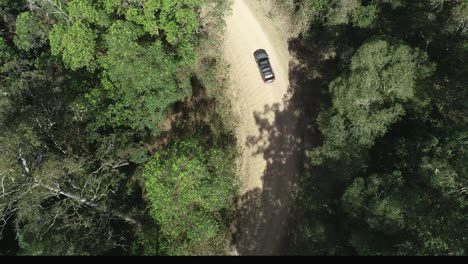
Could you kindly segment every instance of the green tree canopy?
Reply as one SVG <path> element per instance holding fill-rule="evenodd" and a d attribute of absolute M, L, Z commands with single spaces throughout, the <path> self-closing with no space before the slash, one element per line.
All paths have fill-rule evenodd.
<path fill-rule="evenodd" d="M 25 12 L 18 15 L 16 22 L 16 34 L 14 40 L 15 43 L 18 48 L 23 50 L 28 51 L 32 49 L 36 49 L 41 47 L 47 43 L 47 41 L 49 30 L 47 25 L 42 22 L 39 18 L 30 12 Z"/>
<path fill-rule="evenodd" d="M 234 178 L 234 174 L 229 165 L 229 158 L 220 149 L 203 147 L 200 141 L 193 139 L 187 139 L 173 144 L 162 152 L 155 154 L 146 166 L 143 173 L 147 194 L 152 206 L 151 215 L 160 226 L 163 237 L 162 248 L 168 254 L 174 255 L 201 254 L 222 254 L 225 236 L 222 226 L 226 217 L 223 213 L 230 208 L 231 195 L 237 188 Z"/>
<path fill-rule="evenodd" d="M 374 144 L 375 139 L 385 134 L 389 126 L 400 119 L 408 109 L 424 107 L 427 103 L 427 96 L 424 90 L 426 88 L 425 81 L 434 72 L 434 65 L 429 62 L 426 54 L 416 49 L 411 48 L 401 43 L 393 43 L 380 39 L 368 41 L 358 49 L 352 59 L 349 73 L 339 77 L 330 84 L 329 88 L 333 98 L 333 105 L 331 113 L 323 114 L 319 119 L 319 125 L 324 137 L 324 145 L 313 154 L 317 164 L 324 158 L 337 158 L 344 152 L 350 153 L 353 148 L 357 154 L 362 149 L 368 149 Z"/>

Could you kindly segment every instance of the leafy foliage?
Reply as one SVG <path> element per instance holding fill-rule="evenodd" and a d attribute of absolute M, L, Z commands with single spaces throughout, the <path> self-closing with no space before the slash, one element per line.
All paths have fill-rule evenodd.
<path fill-rule="evenodd" d="M 143 173 L 147 194 L 152 206 L 151 215 L 161 227 L 162 241 L 162 249 L 171 255 L 193 255 L 222 254 L 223 246 L 225 237 L 223 225 L 227 223 L 225 214 L 230 207 L 231 194 L 236 190 L 234 174 L 228 162 L 229 158 L 219 149 L 205 149 L 197 139 L 189 139 L 175 143 L 163 152 L 156 154 L 146 166 Z"/>
<path fill-rule="evenodd" d="M 48 29 L 47 25 L 43 24 L 35 15 L 30 12 L 25 12 L 18 15 L 16 22 L 16 35 L 14 41 L 17 47 L 23 50 L 28 51 L 32 49 L 36 49 L 41 47 L 47 43 Z"/>
<path fill-rule="evenodd" d="M 50 0 L 6 1 L 0 0 L 0 141 L 0 234 L 14 234 L 6 243 L 1 242 L 1 254 L 39 255 L 168 254 L 166 248 L 171 248 L 173 252 L 212 253 L 216 251 L 203 251 L 222 240 L 226 226 L 213 220 L 217 229 L 205 246 L 198 248 L 192 244 L 191 248 L 179 241 L 166 241 L 164 251 L 160 247 L 160 228 L 145 209 L 149 203 L 143 191 L 145 182 L 136 173 L 148 161 L 151 154 L 158 152 L 176 135 L 185 137 L 179 130 L 170 130 L 171 122 L 185 124 L 181 113 L 175 114 L 192 94 L 195 65 L 199 64 L 199 30 L 203 24 L 199 11 L 203 5 L 202 1 L 178 1 Z M 189 133 L 197 129 L 188 122 L 180 130 Z M 234 189 L 226 189 L 223 194 L 228 202 Z M 216 64 L 209 64 L 206 69 L 216 74 Z M 222 26 L 222 20 L 213 20 L 211 14 L 202 19 L 216 21 Z M 214 215 L 229 215 L 229 203 L 222 213 Z M 223 123 L 214 112 L 212 122 Z M 203 137 L 211 138 L 211 131 L 204 131 Z M 222 172 L 229 172 L 231 164 L 227 164 Z M 224 10 L 215 10 L 214 14 L 224 14 Z M 215 9 L 229 7 L 225 5 L 216 5 Z M 193 111 L 187 106 L 184 111 Z M 220 142 L 211 142 L 219 147 Z"/>
<path fill-rule="evenodd" d="M 329 88 L 333 99 L 332 113 L 323 114 L 319 119 L 319 125 L 322 131 L 331 131 L 325 134 L 324 147 L 315 150 L 316 164 L 327 157 L 340 158 L 343 151 L 347 155 L 359 154 L 360 150 L 370 148 L 378 137 L 382 136 L 387 132 L 390 125 L 398 121 L 405 113 L 405 108 L 418 107 L 424 107 L 427 101 L 423 91 L 427 89 L 424 82 L 434 72 L 434 66 L 428 62 L 427 55 L 402 44 L 391 44 L 384 40 L 371 40 L 363 45 L 356 52 L 351 61 L 350 74 L 336 79 L 331 83 Z"/>
<path fill-rule="evenodd" d="M 298 89 L 320 89 L 330 97 L 331 106 L 323 108 L 316 119 L 314 128 L 304 141 L 320 142 L 308 147 L 309 159 L 298 192 L 298 210 L 289 249 L 294 254 L 419 255 L 465 255 L 467 246 L 465 235 L 466 217 L 466 188 L 468 159 L 466 155 L 467 105 L 467 33 L 462 13 L 466 8 L 466 1 L 347 1 L 343 0 L 317 1 L 296 1 L 296 13 L 309 21 L 307 36 L 298 41 L 309 54 L 300 58 L 312 72 L 314 87 L 298 87 Z M 303 113 L 314 117 L 314 111 Z M 278 1 L 286 5 L 292 1 Z"/>
<path fill-rule="evenodd" d="M 56 25 L 52 30 L 50 36 L 51 51 L 53 56 L 61 54 L 64 62 L 70 69 L 75 70 L 82 67 L 90 67 L 94 57 L 96 43 L 95 41 L 97 37 L 95 32 L 87 25 L 81 22 L 77 22 L 69 27 L 64 27 L 61 25 Z"/>

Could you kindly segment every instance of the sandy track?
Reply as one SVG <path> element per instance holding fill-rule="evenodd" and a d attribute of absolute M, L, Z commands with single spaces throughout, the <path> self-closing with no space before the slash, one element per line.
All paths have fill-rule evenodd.
<path fill-rule="evenodd" d="M 269 20 L 263 13 L 258 11 L 259 5 L 251 0 L 234 0 L 233 14 L 226 19 L 227 29 L 225 40 L 225 58 L 229 64 L 233 106 L 240 117 L 236 132 L 242 153 L 239 163 L 239 174 L 243 185 L 238 203 L 237 219 L 233 233 L 232 246 L 233 254 L 248 255 L 279 255 L 284 245 L 292 200 L 292 188 L 298 176 L 298 147 L 299 141 L 295 135 L 295 127 L 294 114 L 288 112 L 288 90 L 289 86 L 288 73 L 289 55 L 287 41 L 281 34 L 275 34 L 274 28 L 267 24 Z M 271 63 L 276 75 L 276 81 L 271 84 L 263 84 L 252 53 L 259 48 L 265 49 L 269 53 Z"/>

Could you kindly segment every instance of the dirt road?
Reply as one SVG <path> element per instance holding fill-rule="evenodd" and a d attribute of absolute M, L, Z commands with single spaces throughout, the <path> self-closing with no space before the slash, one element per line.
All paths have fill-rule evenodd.
<path fill-rule="evenodd" d="M 225 57 L 229 65 L 234 107 L 240 119 L 236 133 L 242 152 L 239 162 L 239 173 L 243 185 L 238 203 L 237 216 L 231 246 L 232 254 L 247 255 L 275 255 L 282 254 L 286 235 L 292 201 L 292 189 L 298 177 L 300 140 L 296 133 L 295 112 L 290 110 L 289 103 L 290 96 L 288 74 L 289 54 L 286 34 L 275 32 L 275 26 L 262 10 L 259 10 L 260 5 L 253 0 L 235 0 L 232 15 L 227 18 L 227 30 L 225 40 Z M 260 48 L 264 49 L 269 53 L 271 63 L 276 75 L 276 82 L 264 85 L 254 60 L 253 53 Z"/>

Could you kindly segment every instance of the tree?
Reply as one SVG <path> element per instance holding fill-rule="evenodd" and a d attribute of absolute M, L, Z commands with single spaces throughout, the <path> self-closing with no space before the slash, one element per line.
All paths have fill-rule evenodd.
<path fill-rule="evenodd" d="M 189 75 L 179 74 L 180 65 L 175 58 L 167 53 L 164 49 L 162 43 L 158 42 L 152 44 L 140 45 L 136 40 L 144 34 L 143 30 L 138 26 L 130 22 L 117 22 L 110 27 L 110 32 L 106 37 L 107 55 L 101 58 L 100 63 L 104 71 L 101 80 L 102 86 L 92 90 L 89 95 L 90 100 L 96 108 L 96 115 L 100 126 L 106 126 L 117 127 L 126 126 L 138 131 L 143 131 L 147 129 L 155 133 L 159 132 L 159 125 L 163 124 L 165 116 L 170 110 L 172 104 L 183 99 L 189 95 L 190 91 Z"/>
<path fill-rule="evenodd" d="M 14 39 L 16 46 L 20 49 L 27 51 L 39 48 L 45 45 L 47 42 L 48 31 L 49 31 L 48 27 L 33 14 L 30 12 L 25 12 L 18 15 L 16 22 L 16 35 Z"/>
<path fill-rule="evenodd" d="M 86 24 L 81 22 L 74 22 L 71 26 L 67 27 L 59 24 L 54 26 L 50 34 L 51 55 L 61 55 L 64 62 L 70 69 L 75 70 L 82 67 L 87 67 L 92 69 L 92 63 L 95 57 L 95 52 L 97 33 Z"/>
<path fill-rule="evenodd" d="M 324 137 L 324 143 L 322 147 L 312 152 L 314 162 L 318 164 L 328 158 L 338 159 L 342 155 L 359 156 L 360 151 L 368 149 L 374 144 L 375 140 L 385 134 L 390 125 L 398 121 L 408 110 L 419 109 L 427 104 L 427 96 L 425 92 L 425 80 L 432 75 L 435 66 L 429 62 L 426 54 L 400 43 L 391 43 L 385 40 L 377 39 L 368 42 L 358 49 L 352 59 L 350 73 L 339 77 L 330 84 L 329 88 L 333 98 L 333 106 L 329 113 L 321 114 L 318 120 L 320 128 Z"/>
<path fill-rule="evenodd" d="M 120 202 L 114 203 L 116 197 L 125 197 L 127 189 L 122 187 L 122 181 L 126 181 L 126 174 L 119 170 L 129 165 L 129 154 L 123 155 L 118 151 L 126 151 L 126 148 L 113 149 L 116 142 L 107 138 L 101 142 L 92 139 L 97 135 L 85 133 L 83 120 L 73 107 L 83 99 L 83 87 L 87 82 L 86 78 L 75 79 L 69 71 L 49 56 L 40 56 L 32 63 L 24 53 L 15 54 L 13 50 L 2 41 L 1 92 L 1 102 L 5 104 L 0 117 L 2 125 L 0 136 L 2 141 L 0 175 L 1 180 L 0 215 L 0 229 L 14 225 L 17 234 L 21 236 L 24 254 L 34 254 L 38 252 L 44 254 L 98 254 L 120 246 L 136 223 L 133 213 L 122 214 L 117 207 L 126 205 Z M 116 224 L 132 226 L 121 230 L 112 225 Z M 16 224 L 8 225 L 12 220 Z"/>
<path fill-rule="evenodd" d="M 435 0 L 431 1 L 334 1 L 305 1 L 280 1 L 296 8 L 291 9 L 295 17 L 308 16 L 307 31 L 294 43 L 303 45 L 295 50 L 309 50 L 299 56 L 304 73 L 296 76 L 313 76 L 311 87 L 294 87 L 297 91 L 328 88 L 332 106 L 321 111 L 316 121 L 323 140 L 322 144 L 309 149 L 310 157 L 298 189 L 298 208 L 291 241 L 293 254 L 422 255 L 466 255 L 466 240 L 463 236 L 466 224 L 466 192 L 467 158 L 465 154 L 467 117 L 467 59 L 466 1 Z M 316 134 L 313 129 L 305 139 L 316 143 Z M 315 117 L 318 106 L 310 112 L 305 111 L 304 116 Z M 330 34 L 331 41 L 323 41 L 324 33 Z M 327 45 L 317 45 L 319 38 Z"/>
<path fill-rule="evenodd" d="M 234 173 L 228 163 L 229 158 L 220 149 L 212 148 L 205 149 L 199 140 L 192 138 L 174 143 L 162 152 L 154 155 L 143 171 L 147 196 L 151 204 L 151 215 L 160 226 L 161 236 L 161 248 L 168 255 L 197 255 L 222 254 L 225 236 L 223 225 L 228 224 L 225 214 L 229 211 L 231 195 L 236 190 L 236 186 Z"/>
<path fill-rule="evenodd" d="M 194 128 L 185 120 L 192 108 L 180 105 L 191 95 L 195 64 L 200 65 L 198 53 L 206 49 L 198 46 L 211 32 L 201 32 L 202 20 L 223 14 L 228 2 L 222 1 L 215 5 L 213 12 L 201 17 L 202 0 L 175 1 L 51 0 L 0 1 L 0 83 L 0 139 L 3 143 L 0 148 L 0 233 L 16 236 L 20 255 L 35 255 L 160 254 L 168 252 L 198 254 L 220 252 L 228 221 L 230 200 L 233 180 L 232 164 L 223 164 L 224 160 L 200 153 L 198 165 L 205 166 L 208 174 L 227 176 L 212 184 L 223 187 L 218 196 L 210 198 L 214 208 L 204 203 L 206 214 L 199 212 L 192 220 L 202 221 L 198 230 L 204 241 L 193 239 L 191 243 L 169 240 L 170 236 L 159 236 L 160 229 L 157 222 L 150 218 L 146 209 L 150 203 L 144 199 L 143 182 L 138 173 L 154 151 L 158 151 L 176 134 L 190 133 Z M 168 123 L 169 118 L 178 126 L 176 131 L 161 131 Z M 216 156 L 227 157 L 215 146 L 208 152 Z M 212 73 L 216 67 L 216 60 L 212 58 L 206 68 Z M 172 115 L 176 106 L 178 111 L 185 110 L 187 115 Z M 213 112 L 208 122 L 220 122 Z M 202 136 L 209 139 L 213 134 L 207 129 Z M 166 241 L 162 250 L 154 240 Z M 200 177 L 200 186 L 204 186 L 206 178 Z M 212 20 L 222 24 L 222 16 Z M 196 143 L 199 148 L 205 150 L 204 143 Z M 215 99 L 210 98 L 207 105 L 212 106 Z M 205 93 L 196 100 L 204 100 Z M 205 144 L 223 145 L 218 142 Z"/>

